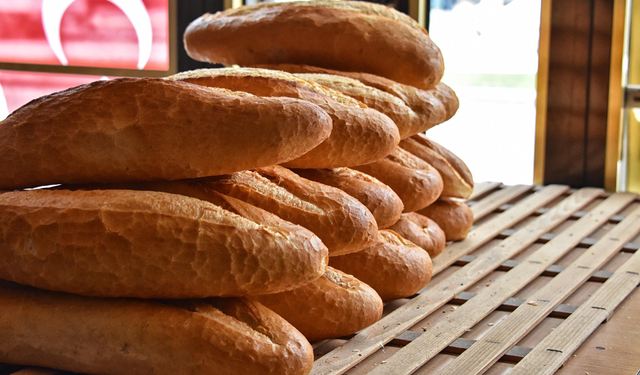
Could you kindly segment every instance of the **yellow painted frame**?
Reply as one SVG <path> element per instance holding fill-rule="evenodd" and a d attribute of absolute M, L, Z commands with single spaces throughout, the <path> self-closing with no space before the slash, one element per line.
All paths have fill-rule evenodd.
<path fill-rule="evenodd" d="M 539 57 L 537 79 L 536 119 L 534 155 L 534 184 L 541 185 L 544 183 L 544 167 L 545 161 L 546 139 L 547 108 L 548 100 L 549 59 L 551 24 L 551 16 L 552 0 L 542 0 L 541 5 L 540 40 L 539 41 Z"/>

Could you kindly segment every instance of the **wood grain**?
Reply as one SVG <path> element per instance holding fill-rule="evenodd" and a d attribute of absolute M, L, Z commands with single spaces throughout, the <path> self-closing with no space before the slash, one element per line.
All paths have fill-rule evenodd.
<path fill-rule="evenodd" d="M 635 199 L 635 194 L 617 194 L 610 197 L 595 207 L 585 216 L 570 226 L 548 243 L 529 256 L 526 262 L 522 262 L 480 292 L 472 299 L 450 314 L 446 320 L 441 321 L 418 338 L 387 360 L 388 367 L 394 368 L 394 374 L 411 374 L 467 330 L 485 317 L 512 295 L 533 280 L 549 266 L 576 245 L 582 239 L 605 223 L 607 218 L 619 211 Z M 371 374 L 383 374 L 379 370 L 374 370 Z"/>
<path fill-rule="evenodd" d="M 443 370 L 441 375 L 464 374 L 478 374 L 483 373 L 504 354 L 540 322 L 558 305 L 568 297 L 598 269 L 614 256 L 622 247 L 625 242 L 630 240 L 640 232 L 640 206 L 616 226 L 587 251 L 586 251 L 560 274 L 528 298 L 528 303 L 522 305 L 485 335 Z"/>

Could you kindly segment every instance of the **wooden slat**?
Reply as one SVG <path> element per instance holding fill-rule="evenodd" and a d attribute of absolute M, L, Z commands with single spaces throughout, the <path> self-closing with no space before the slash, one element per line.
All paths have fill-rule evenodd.
<path fill-rule="evenodd" d="M 499 306 L 513 294 L 525 286 L 563 255 L 573 248 L 575 244 L 605 223 L 608 217 L 613 215 L 635 199 L 635 194 L 617 194 L 610 197 L 591 210 L 588 215 L 577 221 L 547 244 L 540 248 L 523 262 L 496 280 L 489 286 L 479 292 L 477 296 L 448 315 L 447 320 L 441 321 L 407 346 L 401 349 L 393 356 L 387 360 L 388 367 L 394 368 L 394 374 L 411 374 L 457 338 Z M 371 375 L 383 373 L 375 369 Z"/>
<path fill-rule="evenodd" d="M 315 361 L 312 374 L 342 373 L 355 365 L 373 353 L 379 348 L 400 334 L 454 297 L 458 293 L 484 276 L 479 273 L 469 273 L 465 280 L 460 280 L 467 271 L 458 271 L 461 276 L 457 279 L 450 277 L 421 294 L 371 326 L 363 330 L 342 346 L 331 351 Z M 510 240 L 504 240 L 518 245 L 514 252 L 519 251 L 535 240 L 536 235 L 543 233 L 562 222 L 569 215 L 599 195 L 601 189 L 583 189 L 564 200 L 545 215 L 539 217 L 523 228 L 521 236 L 512 236 Z M 528 213 L 543 204 L 563 193 L 568 188 L 559 186 L 550 186 L 524 199 L 522 204 L 524 208 L 520 210 L 518 204 L 514 208 L 519 214 L 510 217 L 510 221 L 519 220 Z M 497 260 L 490 264 L 495 268 L 500 265 L 503 260 Z M 492 232 L 499 233 L 501 229 L 497 223 Z M 489 273 L 492 267 L 487 266 L 484 272 Z M 525 228 L 531 228 L 530 232 Z"/>
<path fill-rule="evenodd" d="M 569 187 L 556 185 L 551 185 L 535 193 L 520 201 L 509 210 L 492 218 L 471 231 L 465 240 L 451 244 L 443 252 L 433 259 L 433 275 L 437 274 L 452 264 L 461 257 L 475 250 L 495 237 L 504 230 L 511 227 L 525 218 L 540 207 L 552 201 L 567 191 Z"/>
<path fill-rule="evenodd" d="M 535 374 L 539 375 L 552 374 L 566 362 L 576 350 L 604 321 L 609 319 L 618 305 L 640 284 L 640 252 L 636 252 L 631 258 L 615 271 L 613 276 L 606 282 L 588 299 L 579 307 L 577 311 L 547 336 L 519 363 L 511 370 L 510 375 L 522 375 Z M 638 343 L 628 343 L 633 346 Z"/>
<path fill-rule="evenodd" d="M 480 219 L 504 204 L 526 193 L 532 189 L 532 186 L 522 185 L 516 185 L 514 186 L 510 186 L 496 192 L 478 202 L 471 207 L 474 217 L 476 221 Z"/>
<path fill-rule="evenodd" d="M 502 186 L 502 183 L 498 182 L 483 182 L 474 184 L 474 189 L 471 195 L 466 200 L 476 200 L 486 194 Z"/>
<path fill-rule="evenodd" d="M 486 372 L 490 367 L 494 363 L 550 313 L 553 309 L 574 292 L 598 268 L 602 266 L 616 254 L 625 242 L 630 240 L 640 232 L 640 208 L 638 208 L 622 222 L 615 227 L 587 251 L 577 259 L 564 271 L 528 298 L 530 302 L 519 307 L 461 355 L 448 365 L 440 374 L 444 375 L 461 374 L 478 374 Z"/>
<path fill-rule="evenodd" d="M 597 270 L 591 277 L 589 281 L 599 282 L 603 282 L 607 280 L 613 273 L 609 271 L 601 270 Z M 567 268 L 565 266 L 555 265 L 551 265 L 541 274 L 544 276 L 549 276 L 553 277 L 561 272 Z M 497 269 L 498 270 L 507 272 L 519 264 L 521 262 L 514 260 L 510 259 L 502 263 Z M 476 257 L 467 255 L 459 260 L 454 264 L 460 266 L 464 266 L 469 263 L 476 259 Z M 627 244 L 625 244 L 620 251 L 624 251 Z"/>
<path fill-rule="evenodd" d="M 477 340 L 458 338 L 446 348 L 442 351 L 446 353 L 454 353 L 458 354 L 462 353 L 474 344 Z M 516 362 L 520 361 L 523 358 L 532 350 L 531 348 L 515 346 L 508 351 L 501 359 Z M 402 346 L 406 345 L 418 337 L 421 334 L 411 331 L 406 331 L 391 342 L 389 344 Z"/>

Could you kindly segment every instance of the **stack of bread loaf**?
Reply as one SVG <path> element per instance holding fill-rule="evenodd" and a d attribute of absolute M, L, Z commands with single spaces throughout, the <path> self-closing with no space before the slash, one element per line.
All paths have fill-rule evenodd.
<path fill-rule="evenodd" d="M 317 1 L 294 3 L 266 3 L 203 16 L 191 23 L 185 34 L 186 51 L 195 59 L 238 67 L 190 71 L 161 79 L 127 78 L 96 82 L 36 99 L 12 113 L 0 126 L 0 253 L 0 289 L 0 362 L 52 367 L 81 373 L 120 374 L 307 374 L 314 363 L 310 342 L 352 334 L 380 319 L 384 300 L 413 296 L 430 281 L 433 261 L 448 241 L 464 239 L 474 221 L 464 200 L 474 188 L 471 176 L 463 161 L 421 133 L 453 116 L 459 104 L 453 91 L 441 82 L 444 64 L 439 50 L 415 21 L 391 8 L 363 2 Z"/>

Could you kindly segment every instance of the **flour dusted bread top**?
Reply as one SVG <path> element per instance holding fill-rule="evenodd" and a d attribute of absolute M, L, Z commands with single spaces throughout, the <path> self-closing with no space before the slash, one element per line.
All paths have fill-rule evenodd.
<path fill-rule="evenodd" d="M 110 81 L 99 81 L 39 98 L 20 108 L 0 123 L 0 188 L 11 189 L 58 183 L 101 183 L 146 180 L 170 180 L 209 176 L 284 162 L 302 155 L 322 142 L 331 132 L 331 120 L 325 112 L 311 103 L 288 98 L 260 98 L 247 94 L 203 87 L 187 83 L 148 78 L 123 78 Z"/>
<path fill-rule="evenodd" d="M 278 292 L 291 289 L 322 276 L 327 261 L 327 249 L 315 235 L 303 228 L 282 221 L 274 224 L 254 221 L 199 199 L 159 192 L 119 190 L 70 191 L 66 190 L 34 190 L 0 193 L 0 278 L 40 288 L 92 296 L 156 298 L 197 298 L 213 296 L 239 296 Z"/>
<path fill-rule="evenodd" d="M 420 88 L 432 88 L 439 82 L 443 74 L 444 66 L 441 52 L 431 40 L 425 30 L 407 16 L 383 5 L 360 2 L 311 1 L 311 2 L 270 3 L 243 7 L 213 14 L 205 14 L 191 23 L 185 32 L 184 39 L 187 53 L 196 60 L 233 65 L 251 66 L 258 64 L 304 64 L 337 70 L 372 73 Z"/>

